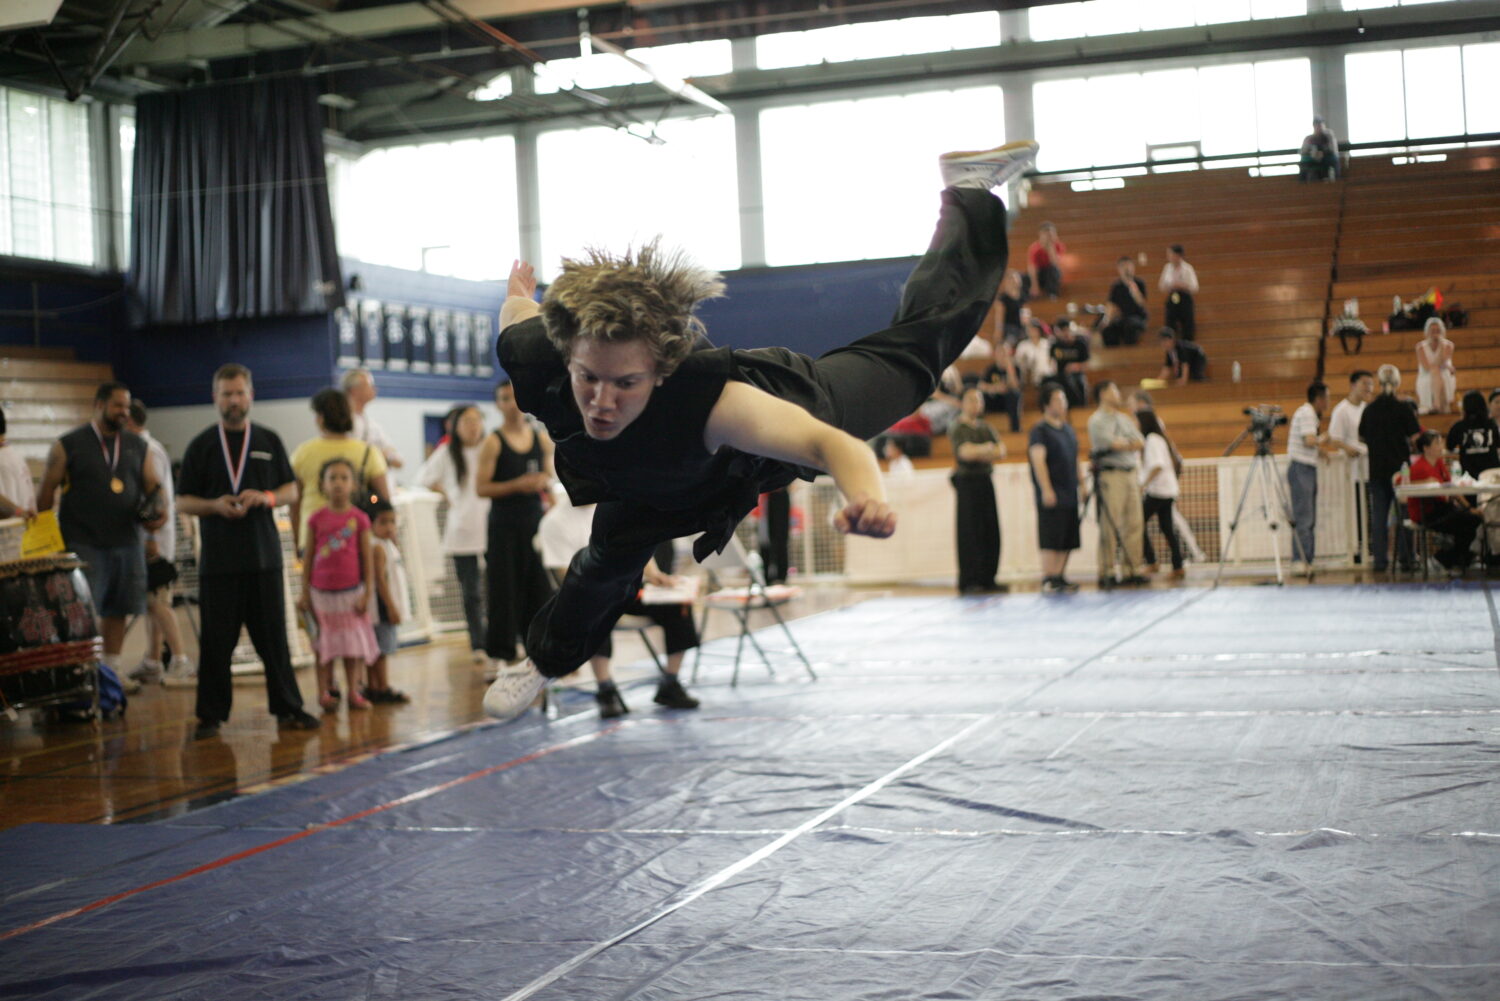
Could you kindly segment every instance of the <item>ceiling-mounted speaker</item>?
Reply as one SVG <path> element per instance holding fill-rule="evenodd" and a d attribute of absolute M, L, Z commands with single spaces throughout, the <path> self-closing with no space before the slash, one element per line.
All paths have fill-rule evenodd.
<path fill-rule="evenodd" d="M 0 6 L 0 32 L 49 25 L 55 17 L 63 0 L 5 0 Z"/>

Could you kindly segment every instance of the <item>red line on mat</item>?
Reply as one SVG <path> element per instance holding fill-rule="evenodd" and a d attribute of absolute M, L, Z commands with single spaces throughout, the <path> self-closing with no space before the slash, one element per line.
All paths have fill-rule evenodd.
<path fill-rule="evenodd" d="M 124 891 L 94 901 L 0 933 L 1 942 L 86 913 L 102 909 L 134 896 L 206 873 L 337 827 L 432 796 L 469 782 L 534 761 L 547 755 L 598 739 L 619 730 L 623 723 L 580 736 L 421 790 L 335 820 L 315 825 L 297 833 L 200 865 L 177 874 Z"/>

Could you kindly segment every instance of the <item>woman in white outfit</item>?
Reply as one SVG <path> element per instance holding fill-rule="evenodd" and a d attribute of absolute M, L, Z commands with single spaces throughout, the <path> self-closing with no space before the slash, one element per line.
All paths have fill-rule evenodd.
<path fill-rule="evenodd" d="M 456 412 L 449 440 L 431 455 L 419 472 L 419 484 L 443 495 L 449 505 L 442 543 L 444 552 L 452 556 L 461 591 L 466 624 L 474 660 L 479 663 L 487 659 L 484 651 L 486 631 L 484 612 L 486 605 L 484 581 L 479 562 L 487 547 L 487 524 L 491 502 L 476 493 L 476 467 L 485 432 L 483 415 L 477 405 L 469 405 Z"/>
<path fill-rule="evenodd" d="M 1420 414 L 1449 413 L 1453 408 L 1456 397 L 1456 369 L 1453 361 L 1455 346 L 1446 336 L 1446 325 L 1438 317 L 1429 317 L 1424 327 L 1424 339 L 1416 345 L 1418 369 L 1416 384 Z"/>

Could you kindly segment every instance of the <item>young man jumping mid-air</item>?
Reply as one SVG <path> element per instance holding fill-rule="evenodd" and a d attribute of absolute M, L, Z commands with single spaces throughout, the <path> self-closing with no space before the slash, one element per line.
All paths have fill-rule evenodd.
<path fill-rule="evenodd" d="M 709 347 L 695 307 L 723 292 L 721 277 L 651 244 L 617 258 L 596 251 L 566 261 L 538 307 L 532 266 L 515 263 L 499 321 L 498 360 L 511 379 L 520 408 L 543 422 L 555 443 L 556 472 L 575 505 L 597 503 L 589 545 L 574 557 L 560 589 L 534 618 L 527 633 L 525 667 L 501 674 L 484 696 L 485 711 L 496 718 L 513 718 L 529 705 L 548 680 L 571 673 L 597 651 L 639 586 L 642 570 L 660 541 L 701 534 L 694 547 L 699 559 L 725 546 L 760 494 L 826 471 L 846 500 L 834 523 L 841 532 L 885 539 L 895 531 L 896 515 L 887 504 L 875 455 L 864 442 L 917 408 L 979 329 L 995 298 L 1007 259 L 1006 210 L 992 191 L 1033 163 L 1038 144 L 1022 141 L 986 151 L 945 154 L 938 159 L 945 186 L 935 236 L 906 283 L 892 326 L 815 359 L 780 347 L 734 350 Z"/>

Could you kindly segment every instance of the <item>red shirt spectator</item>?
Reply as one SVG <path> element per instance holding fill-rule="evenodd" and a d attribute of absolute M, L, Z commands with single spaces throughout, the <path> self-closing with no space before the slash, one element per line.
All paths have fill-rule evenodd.
<path fill-rule="evenodd" d="M 1449 483 L 1451 478 L 1448 468 L 1442 461 L 1432 462 L 1424 456 L 1419 456 L 1410 467 L 1409 483 L 1413 484 L 1434 480 L 1441 483 Z M 1444 498 L 1418 498 L 1414 497 L 1407 500 L 1408 516 L 1413 522 L 1422 523 L 1428 515 L 1447 507 L 1448 501 Z"/>
<path fill-rule="evenodd" d="M 1027 252 L 1028 260 L 1032 268 L 1038 271 L 1049 265 L 1060 269 L 1061 263 L 1061 256 L 1066 253 L 1066 246 L 1061 240 L 1054 240 L 1051 250 L 1039 240 L 1031 244 Z"/>

